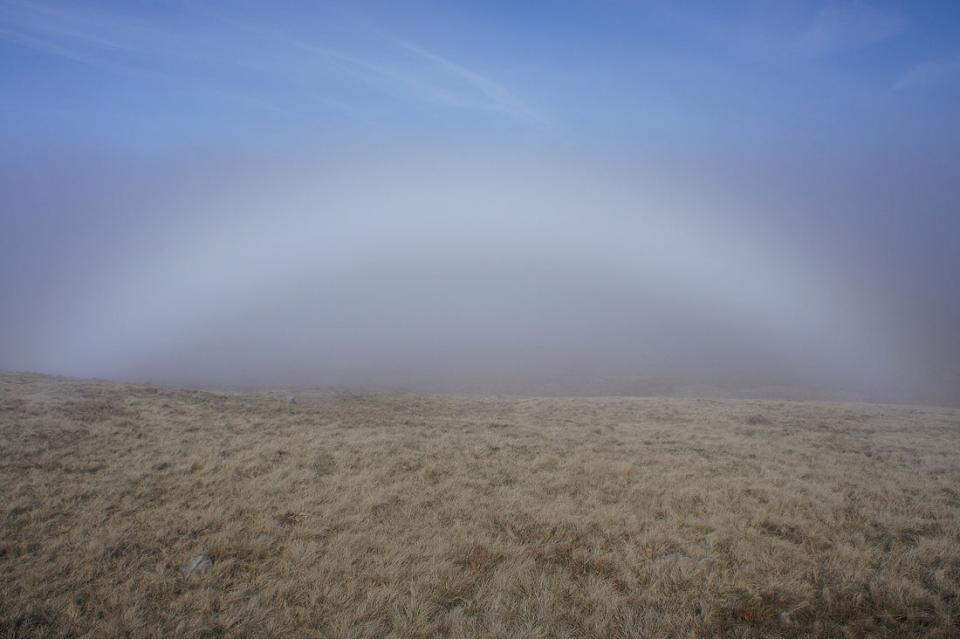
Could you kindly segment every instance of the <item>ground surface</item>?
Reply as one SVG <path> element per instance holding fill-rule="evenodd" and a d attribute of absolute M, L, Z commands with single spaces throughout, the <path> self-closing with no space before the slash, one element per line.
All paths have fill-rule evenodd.
<path fill-rule="evenodd" d="M 857 405 L 679 399 L 447 397 L 400 395 L 300 394 L 294 406 L 281 394 L 223 394 L 0 375 L 0 637 L 225 636 L 743 637 L 960 636 L 960 411 Z M 183 576 L 180 566 L 197 554 L 208 554 L 214 565 L 199 575 Z"/>

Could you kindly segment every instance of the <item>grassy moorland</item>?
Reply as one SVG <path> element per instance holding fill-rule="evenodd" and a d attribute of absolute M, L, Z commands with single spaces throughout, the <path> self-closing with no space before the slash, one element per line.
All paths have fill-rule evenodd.
<path fill-rule="evenodd" d="M 960 411 L 918 407 L 662 398 L 529 398 L 301 393 L 292 406 L 281 393 L 223 394 L 7 374 L 0 380 L 0 637 L 311 637 L 737 637 L 960 637 Z M 200 553 L 213 561 L 207 570 L 183 575 L 181 565 Z"/>

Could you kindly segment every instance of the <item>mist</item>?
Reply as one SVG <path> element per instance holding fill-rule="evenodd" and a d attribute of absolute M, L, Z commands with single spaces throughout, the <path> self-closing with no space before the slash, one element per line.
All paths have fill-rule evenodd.
<path fill-rule="evenodd" d="M 957 283 L 925 277 L 926 289 L 917 290 L 915 255 L 892 256 L 881 250 L 889 238 L 866 227 L 880 209 L 852 209 L 849 195 L 799 188 L 796 180 L 740 169 L 715 169 L 714 179 L 698 177 L 701 167 L 632 157 L 501 149 L 359 148 L 168 159 L 161 165 L 104 158 L 95 166 L 70 159 L 5 170 L 7 204 L 24 211 L 4 236 L 1 294 L 6 309 L 0 355 L 3 367 L 87 377 L 212 386 L 307 386 L 397 390 L 520 393 L 673 393 L 756 395 L 956 403 L 958 383 Z M 938 248 L 929 237 L 923 245 L 953 260 L 950 237 Z M 858 224 L 864 231 L 844 236 L 838 229 Z M 938 219 L 925 221 L 931 237 Z"/>

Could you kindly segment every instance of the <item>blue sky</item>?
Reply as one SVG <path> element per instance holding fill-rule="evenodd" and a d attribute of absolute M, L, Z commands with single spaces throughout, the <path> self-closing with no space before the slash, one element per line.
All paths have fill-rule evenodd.
<path fill-rule="evenodd" d="M 87 146 L 135 151 L 216 145 L 274 145 L 300 141 L 481 140 L 503 143 L 614 147 L 683 153 L 734 146 L 758 153 L 770 145 L 789 144 L 841 152 L 904 145 L 944 153 L 960 140 L 955 114 L 960 92 L 960 8 L 956 3 L 778 2 L 706 3 L 584 2 L 531 3 L 113 2 L 4 1 L 0 6 L 0 90 L 3 96 L 3 140 L 8 148 Z"/>
<path fill-rule="evenodd" d="M 195 384 L 341 384 L 409 389 L 523 392 L 642 392 L 653 379 L 689 388 L 802 388 L 816 396 L 960 403 L 960 3 L 829 0 L 817 2 L 187 2 L 0 0 L 0 363 L 0 368 Z"/>

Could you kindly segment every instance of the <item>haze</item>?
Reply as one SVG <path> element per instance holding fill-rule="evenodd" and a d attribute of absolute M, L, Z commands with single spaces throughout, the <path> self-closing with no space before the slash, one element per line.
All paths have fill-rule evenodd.
<path fill-rule="evenodd" d="M 339 387 L 400 390 L 578 394 L 715 393 L 960 405 L 960 16 L 953 6 L 847 2 L 747 2 L 720 11 L 708 4 L 584 3 L 480 5 L 359 3 L 347 9 L 321 4 L 42 3 L 13 1 L 0 3 L 0 369 L 191 385 Z"/>

